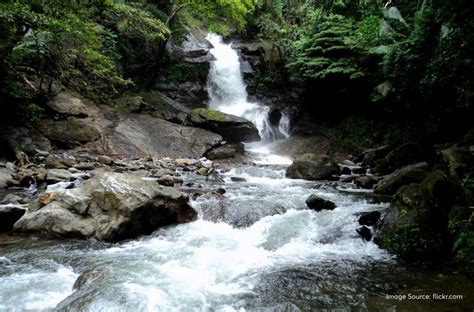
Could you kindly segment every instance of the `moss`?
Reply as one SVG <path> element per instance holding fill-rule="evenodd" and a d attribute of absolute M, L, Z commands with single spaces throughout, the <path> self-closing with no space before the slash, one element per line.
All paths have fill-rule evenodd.
<path fill-rule="evenodd" d="M 434 256 L 441 254 L 443 250 L 443 240 L 440 234 L 428 232 L 414 224 L 406 224 L 399 227 L 397 231 L 391 234 L 384 236 L 383 241 L 384 246 L 390 250 L 403 258 L 411 260 L 420 260 L 429 259 Z"/>
<path fill-rule="evenodd" d="M 228 114 L 223 113 L 215 110 L 204 108 L 198 108 L 193 110 L 193 112 L 207 119 L 221 121 L 232 121 Z"/>

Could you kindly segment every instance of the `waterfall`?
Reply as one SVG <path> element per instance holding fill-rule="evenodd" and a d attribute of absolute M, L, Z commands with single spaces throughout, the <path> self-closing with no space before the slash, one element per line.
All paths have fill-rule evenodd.
<path fill-rule="evenodd" d="M 271 142 L 277 139 L 288 137 L 288 116 L 282 115 L 279 126 L 274 128 L 269 121 L 268 116 L 271 108 L 259 103 L 249 102 L 245 84 L 242 77 L 240 66 L 239 57 L 236 51 L 232 48 L 231 44 L 224 44 L 221 36 L 209 32 L 206 38 L 214 47 L 209 52 L 216 58 L 211 64 L 207 87 L 210 99 L 209 108 L 248 119 L 255 124 L 259 131 L 263 144 Z"/>

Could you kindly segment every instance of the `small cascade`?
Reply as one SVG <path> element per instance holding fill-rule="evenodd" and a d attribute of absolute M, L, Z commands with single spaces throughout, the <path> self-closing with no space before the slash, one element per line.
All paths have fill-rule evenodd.
<path fill-rule="evenodd" d="M 208 81 L 208 91 L 210 98 L 209 107 L 222 112 L 246 118 L 254 123 L 258 129 L 262 140 L 260 145 L 269 143 L 275 140 L 288 137 L 288 128 L 289 122 L 287 116 L 283 115 L 278 126 L 274 126 L 270 123 L 269 118 L 270 107 L 254 102 L 249 102 L 245 84 L 242 77 L 238 53 L 233 49 L 231 44 L 225 44 L 221 36 L 209 32 L 206 38 L 214 47 L 209 51 L 215 58 L 211 65 Z"/>

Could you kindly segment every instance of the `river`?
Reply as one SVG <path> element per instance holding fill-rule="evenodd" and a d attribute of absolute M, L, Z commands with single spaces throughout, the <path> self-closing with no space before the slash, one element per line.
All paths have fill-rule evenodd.
<path fill-rule="evenodd" d="M 209 85 L 210 107 L 248 118 L 257 125 L 265 144 L 247 145 L 253 165 L 236 165 L 220 170 L 224 181 L 208 179 L 190 172 L 182 172 L 185 183 L 194 183 L 206 189 L 224 188 L 227 192 L 221 197 L 209 194 L 192 199 L 192 205 L 200 213 L 196 221 L 158 230 L 149 236 L 114 244 L 95 241 L 49 240 L 32 237 L 0 236 L 0 311 L 243 311 L 350 311 L 355 310 L 418 311 L 451 310 L 454 306 L 471 310 L 474 304 L 470 290 L 474 289 L 472 283 L 461 274 L 442 268 L 407 265 L 373 243 L 364 241 L 356 232 L 358 216 L 361 212 L 386 209 L 388 204 L 379 202 L 368 194 L 350 194 L 338 191 L 327 183 L 285 179 L 285 170 L 291 161 L 283 156 L 273 155 L 266 144 L 278 136 L 288 137 L 288 125 L 284 115 L 278 127 L 272 127 L 266 120 L 269 108 L 248 101 L 238 66 L 238 56 L 230 45 L 224 44 L 219 36 L 211 35 L 216 60 L 212 64 Z M 406 300 L 386 299 L 392 294 L 430 294 L 434 293 L 459 294 L 464 299 L 450 300 Z M 317 212 L 306 208 L 305 199 L 313 193 L 327 197 L 338 206 L 334 210 Z M 244 178 L 237 182 L 232 177 Z"/>

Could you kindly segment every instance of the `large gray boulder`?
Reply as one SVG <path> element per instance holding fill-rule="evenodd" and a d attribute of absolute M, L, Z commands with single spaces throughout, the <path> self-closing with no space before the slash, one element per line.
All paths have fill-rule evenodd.
<path fill-rule="evenodd" d="M 14 226 L 14 231 L 40 233 L 61 237 L 85 238 L 94 237 L 100 240 L 117 241 L 151 233 L 158 228 L 163 226 L 192 221 L 196 216 L 196 211 L 188 204 L 188 196 L 174 188 L 161 186 L 154 181 L 147 181 L 133 175 L 107 172 L 98 175 L 87 181 L 79 188 L 53 191 L 43 198 L 42 202 L 47 204 L 37 210 L 27 212 Z"/>
<path fill-rule="evenodd" d="M 131 114 L 123 114 L 108 138 L 108 147 L 110 154 L 120 155 L 130 157 L 135 157 L 154 156 L 176 158 L 200 158 L 209 150 L 223 140 L 221 136 L 212 132 L 198 128 L 184 126 L 169 122 L 165 120 L 147 115 Z"/>
<path fill-rule="evenodd" d="M 287 168 L 286 173 L 286 177 L 294 179 L 319 180 L 326 179 L 339 172 L 339 169 L 337 165 L 330 157 L 326 155 L 304 154 L 293 161 L 293 163 Z"/>
<path fill-rule="evenodd" d="M 260 141 L 260 138 L 258 130 L 254 124 L 248 120 L 244 118 L 236 116 L 205 108 L 199 108 L 191 111 L 188 117 L 188 120 L 192 125 L 206 129 L 219 134 L 228 142 L 249 142 Z"/>

